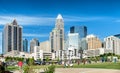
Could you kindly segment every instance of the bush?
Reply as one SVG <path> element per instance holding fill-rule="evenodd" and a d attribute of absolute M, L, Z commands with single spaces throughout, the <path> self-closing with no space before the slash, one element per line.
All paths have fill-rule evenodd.
<path fill-rule="evenodd" d="M 24 73 L 36 73 L 32 70 L 34 69 L 30 66 L 26 65 L 25 67 L 24 65 L 23 71 L 24 69 Z"/>
<path fill-rule="evenodd" d="M 50 66 L 47 68 L 46 68 L 44 73 L 54 73 L 55 71 L 55 67 L 56 66 L 52 65 Z"/>

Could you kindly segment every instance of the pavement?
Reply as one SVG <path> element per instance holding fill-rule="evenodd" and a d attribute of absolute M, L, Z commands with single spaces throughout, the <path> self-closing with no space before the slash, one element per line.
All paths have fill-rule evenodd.
<path fill-rule="evenodd" d="M 56 68 L 55 71 L 55 73 L 120 73 L 120 70 L 108 69 L 103 69 L 89 68 Z M 35 73 L 43 73 L 44 70 L 37 70 L 37 72 Z M 12 73 L 22 73 L 19 71 L 15 71 Z"/>
<path fill-rule="evenodd" d="M 120 73 L 120 70 L 107 69 L 103 69 L 89 68 L 56 68 L 55 73 Z"/>

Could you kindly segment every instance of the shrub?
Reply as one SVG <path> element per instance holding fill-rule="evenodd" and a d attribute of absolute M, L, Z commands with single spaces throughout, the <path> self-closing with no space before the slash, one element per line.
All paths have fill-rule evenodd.
<path fill-rule="evenodd" d="M 55 67 L 56 66 L 52 65 L 50 66 L 47 68 L 46 68 L 44 73 L 54 73 L 55 71 Z"/>
<path fill-rule="evenodd" d="M 24 69 L 24 73 L 36 73 L 32 70 L 34 69 L 30 66 L 26 65 L 25 67 L 24 65 L 23 71 Z"/>

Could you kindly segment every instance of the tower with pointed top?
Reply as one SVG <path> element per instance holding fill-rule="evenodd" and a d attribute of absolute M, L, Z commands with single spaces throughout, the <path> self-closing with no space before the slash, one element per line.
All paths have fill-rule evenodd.
<path fill-rule="evenodd" d="M 64 50 L 64 22 L 62 17 L 59 13 L 56 19 L 55 27 L 52 31 L 51 33 L 50 31 L 50 40 L 51 50 L 52 52 L 56 52 L 60 50 Z"/>
<path fill-rule="evenodd" d="M 9 23 L 4 26 L 3 35 L 3 49 L 2 47 L 3 51 L 4 54 L 11 51 L 19 51 L 17 52 L 22 51 L 23 51 L 22 48 L 22 26 L 19 26 L 15 18 L 12 23 Z"/>

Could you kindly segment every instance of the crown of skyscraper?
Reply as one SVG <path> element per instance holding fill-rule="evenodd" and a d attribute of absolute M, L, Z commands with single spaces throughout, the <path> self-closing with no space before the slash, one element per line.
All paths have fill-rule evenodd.
<path fill-rule="evenodd" d="M 13 25 L 17 25 L 17 22 L 15 18 L 12 23 Z"/>
<path fill-rule="evenodd" d="M 58 14 L 57 18 L 55 19 L 63 19 L 61 14 Z"/>

